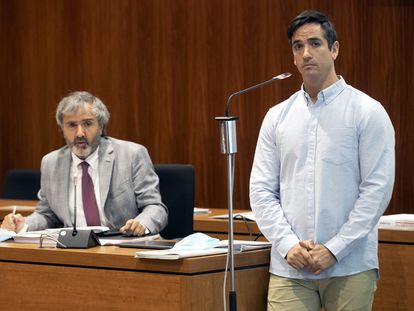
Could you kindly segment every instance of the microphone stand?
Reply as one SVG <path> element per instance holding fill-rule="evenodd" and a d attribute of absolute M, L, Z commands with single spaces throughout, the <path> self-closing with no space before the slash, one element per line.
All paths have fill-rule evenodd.
<path fill-rule="evenodd" d="M 234 93 L 229 96 L 226 105 L 225 116 L 215 117 L 215 120 L 219 121 L 220 129 L 220 141 L 221 153 L 227 155 L 227 167 L 228 189 L 228 212 L 229 230 L 228 247 L 230 259 L 230 263 L 231 287 L 229 293 L 229 303 L 230 311 L 237 311 L 237 304 L 235 286 L 234 263 L 234 240 L 233 199 L 234 177 L 235 155 L 237 152 L 237 142 L 236 121 L 240 118 L 237 116 L 229 116 L 229 107 L 231 99 L 237 96 L 270 83 L 275 80 L 281 80 L 290 77 L 291 73 L 283 73 L 266 81 L 242 90 Z"/>
<path fill-rule="evenodd" d="M 99 244 L 98 238 L 94 231 L 90 229 L 77 229 L 77 175 L 74 176 L 74 212 L 73 229 L 61 229 L 58 236 L 57 245 L 58 248 L 88 248 L 96 246 Z"/>
<path fill-rule="evenodd" d="M 228 220 L 229 220 L 228 247 L 230 259 L 230 263 L 231 287 L 229 293 L 229 301 L 230 311 L 237 311 L 237 304 L 235 287 L 234 264 L 234 244 L 233 240 L 234 236 L 233 223 L 233 189 L 235 154 L 237 152 L 236 121 L 240 118 L 237 116 L 225 116 L 214 118 L 220 123 L 221 143 L 221 153 L 227 154 L 227 166 L 228 188 L 228 209 L 229 213 Z M 229 100 L 232 99 L 230 95 Z"/>
<path fill-rule="evenodd" d="M 75 175 L 74 178 L 74 215 L 78 214 L 77 213 L 77 175 Z M 73 227 L 72 236 L 76 236 L 78 232 L 76 227 L 77 223 L 77 216 L 74 216 L 74 222 Z"/>

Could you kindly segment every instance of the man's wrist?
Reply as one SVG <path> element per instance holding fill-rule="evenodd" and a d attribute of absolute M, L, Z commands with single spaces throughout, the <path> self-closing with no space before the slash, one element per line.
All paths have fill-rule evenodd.
<path fill-rule="evenodd" d="M 28 227 L 27 223 L 24 223 L 23 227 L 17 232 L 15 233 L 24 233 L 28 231 Z"/>

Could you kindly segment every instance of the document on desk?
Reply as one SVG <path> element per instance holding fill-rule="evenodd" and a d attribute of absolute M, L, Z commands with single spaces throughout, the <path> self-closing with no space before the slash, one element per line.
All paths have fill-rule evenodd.
<path fill-rule="evenodd" d="M 385 215 L 381 217 L 380 218 L 378 226 L 381 229 L 403 230 L 414 230 L 414 214 L 394 214 L 392 215 Z"/>
<path fill-rule="evenodd" d="M 267 248 L 271 248 L 272 244 L 270 242 L 260 241 L 251 241 L 239 240 L 235 240 L 234 239 L 233 244 L 234 251 L 239 252 L 241 252 L 251 250 Z M 217 247 L 222 248 L 228 248 L 228 240 L 221 240 L 219 246 Z"/>
<path fill-rule="evenodd" d="M 59 232 L 54 229 L 47 229 L 49 230 L 36 231 L 32 231 L 21 233 L 15 234 L 13 237 L 14 242 L 19 243 L 35 244 L 39 244 L 40 242 L 40 238 L 42 234 L 46 235 L 46 237 L 52 237 L 50 238 L 45 238 L 43 243 L 49 245 L 56 245 L 56 241 L 52 240 L 58 238 L 58 233 Z"/>
<path fill-rule="evenodd" d="M 160 234 L 156 234 L 154 235 L 150 235 L 138 237 L 132 237 L 134 236 L 128 237 L 123 236 L 105 237 L 99 237 L 99 244 L 102 246 L 119 245 L 126 242 L 130 243 L 134 242 L 143 241 L 155 240 L 160 238 Z"/>
<path fill-rule="evenodd" d="M 208 213 L 212 212 L 207 208 L 194 207 L 193 210 L 194 215 L 210 214 Z"/>
<path fill-rule="evenodd" d="M 137 251 L 135 257 L 137 258 L 158 259 L 175 260 L 183 258 L 196 257 L 201 256 L 214 255 L 223 253 L 227 253 L 228 249 L 228 240 L 223 240 L 219 242 L 217 247 L 205 249 L 185 250 L 174 250 L 176 249 L 149 251 Z M 234 252 L 240 252 L 258 249 L 269 248 L 272 246 L 270 242 L 254 241 L 234 240 Z"/>
<path fill-rule="evenodd" d="M 212 249 L 194 250 L 176 250 L 172 249 L 168 250 L 141 251 L 136 252 L 135 257 L 137 258 L 154 259 L 171 260 L 175 260 L 184 258 L 204 256 L 220 254 L 227 253 L 227 248 L 210 248 Z"/>
<path fill-rule="evenodd" d="M 247 212 L 237 213 L 233 214 L 233 219 L 237 220 L 241 220 L 245 219 L 251 221 L 256 221 L 254 214 L 250 211 L 251 212 Z M 211 216 L 208 218 L 224 219 L 228 219 L 229 215 L 228 214 L 225 214 L 221 215 L 217 215 Z"/>

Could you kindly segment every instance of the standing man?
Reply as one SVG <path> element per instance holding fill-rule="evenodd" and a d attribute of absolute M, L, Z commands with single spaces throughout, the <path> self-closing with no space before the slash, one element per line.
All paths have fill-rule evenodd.
<path fill-rule="evenodd" d="M 380 103 L 346 83 L 343 77 L 336 75 L 334 63 L 340 50 L 334 27 L 325 15 L 316 11 L 304 11 L 292 21 L 288 29 L 288 37 L 292 48 L 294 63 L 302 76 L 303 82 L 301 89 L 286 100 L 270 109 L 263 122 L 258 140 L 250 181 L 250 203 L 260 229 L 272 245 L 268 299 L 268 310 L 320 310 L 321 306 L 327 310 L 371 310 L 378 275 L 377 236 L 377 223 L 390 201 L 394 179 L 394 130 L 388 115 Z"/>
<path fill-rule="evenodd" d="M 41 230 L 47 228 L 72 227 L 75 207 L 74 199 L 76 198 L 77 222 L 78 226 L 107 226 L 111 229 L 118 229 L 125 234 L 140 236 L 150 232 L 157 233 L 167 225 L 167 207 L 162 203 L 159 191 L 159 181 L 146 148 L 141 145 L 112 138 L 106 136 L 106 129 L 109 119 L 109 112 L 103 102 L 98 98 L 87 92 L 74 92 L 61 100 L 57 108 L 56 119 L 66 141 L 67 146 L 47 154 L 41 161 L 41 188 L 38 195 L 40 200 L 34 213 L 25 218 L 20 215 L 7 214 L 1 227 L 18 232 L 28 230 Z"/>

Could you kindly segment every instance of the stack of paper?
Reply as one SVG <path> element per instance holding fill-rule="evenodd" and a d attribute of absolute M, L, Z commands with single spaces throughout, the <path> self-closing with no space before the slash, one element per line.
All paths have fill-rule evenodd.
<path fill-rule="evenodd" d="M 268 248 L 269 248 L 273 245 L 269 242 L 259 241 L 257 241 L 256 241 L 234 240 L 233 243 L 234 247 L 233 245 L 234 250 L 239 252 L 257 249 Z M 217 247 L 224 248 L 222 247 L 227 248 L 228 246 L 228 240 L 221 240 L 219 246 Z"/>
<path fill-rule="evenodd" d="M 159 259 L 174 260 L 183 258 L 194 257 L 227 253 L 228 249 L 228 240 L 222 240 L 217 247 L 207 249 L 187 250 L 176 250 L 172 249 L 168 250 L 144 251 L 140 251 L 136 252 L 135 257 L 140 258 L 155 259 Z M 238 252 L 271 247 L 271 243 L 267 242 L 256 241 L 252 241 L 234 240 L 234 250 Z"/>
<path fill-rule="evenodd" d="M 118 245 L 122 243 L 128 242 L 129 243 L 141 241 L 146 241 L 158 239 L 160 238 L 160 234 L 156 234 L 154 235 L 150 235 L 138 237 L 126 237 L 122 236 L 106 237 L 100 237 L 98 238 L 100 246 Z"/>
<path fill-rule="evenodd" d="M 381 217 L 379 221 L 379 228 L 382 229 L 404 230 L 414 230 L 414 214 L 395 214 L 393 215 L 386 215 Z"/>
<path fill-rule="evenodd" d="M 158 259 L 171 260 L 175 260 L 183 258 L 194 257 L 227 253 L 227 248 L 210 248 L 212 249 L 196 250 L 176 250 L 172 249 L 168 250 L 141 251 L 136 252 L 135 257 L 137 258 Z"/>
<path fill-rule="evenodd" d="M 207 208 L 194 207 L 193 209 L 193 213 L 196 215 L 202 214 L 206 214 L 210 213 L 209 209 Z"/>
<path fill-rule="evenodd" d="M 49 238 L 47 236 L 52 237 L 56 240 L 58 238 L 58 234 L 54 232 L 48 232 L 46 230 L 42 231 L 34 231 L 22 233 L 17 234 L 13 236 L 13 240 L 17 243 L 23 243 L 36 244 L 40 243 L 40 238 L 42 234 L 43 234 L 47 235 L 44 240 L 45 245 L 46 244 L 56 244 L 56 242 Z"/>

